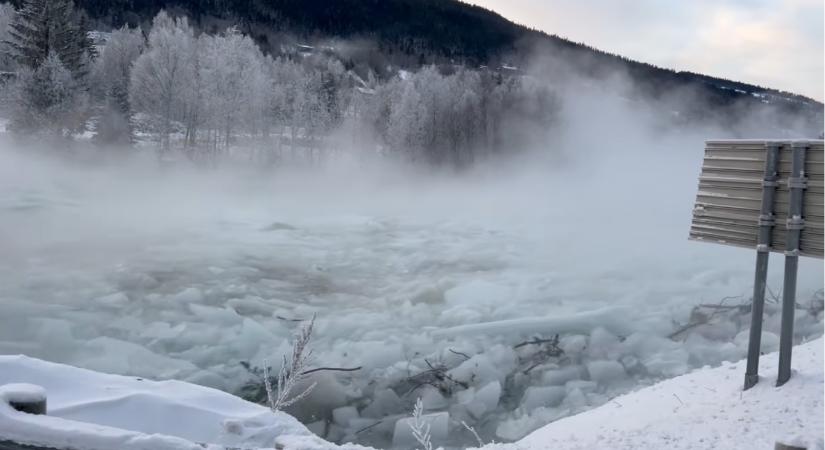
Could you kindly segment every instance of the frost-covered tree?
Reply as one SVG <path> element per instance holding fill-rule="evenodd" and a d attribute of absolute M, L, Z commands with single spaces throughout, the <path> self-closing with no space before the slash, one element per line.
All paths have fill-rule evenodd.
<path fill-rule="evenodd" d="M 259 120 L 263 115 L 266 104 L 268 88 L 268 80 L 264 58 L 256 44 L 233 28 L 220 35 L 204 37 L 201 41 L 198 72 L 202 90 L 204 115 L 210 136 L 208 140 L 215 150 L 219 145 L 228 148 L 234 134 L 240 129 L 253 135 L 261 125 Z"/>
<path fill-rule="evenodd" d="M 135 60 L 131 75 L 129 90 L 129 99 L 135 112 L 142 112 L 147 114 L 157 132 L 162 152 L 168 152 L 171 147 L 171 137 L 174 122 L 184 119 L 186 101 L 192 98 L 192 83 L 196 83 L 196 63 L 197 49 L 193 31 L 186 18 L 172 18 L 162 10 L 154 19 L 153 26 L 148 38 L 148 49 Z"/>
<path fill-rule="evenodd" d="M 24 0 L 10 25 L 9 38 L 5 43 L 9 54 L 20 66 L 35 70 L 54 52 L 62 63 L 72 74 L 79 83 L 83 83 L 88 72 L 89 61 L 95 54 L 93 43 L 89 37 L 85 16 L 76 10 L 71 0 Z"/>
<path fill-rule="evenodd" d="M 94 74 L 95 84 L 100 93 L 103 104 L 98 124 L 96 137 L 99 142 L 107 144 L 130 144 L 133 138 L 132 115 L 132 109 L 129 97 L 129 90 L 132 67 L 144 49 L 145 41 L 141 30 L 124 27 L 111 33 L 96 63 Z"/>
<path fill-rule="evenodd" d="M 491 154 L 495 150 L 515 151 L 520 148 L 529 148 L 543 142 L 553 123 L 559 107 L 557 98 L 546 85 L 527 77 L 513 76 L 509 77 L 461 68 L 445 74 L 435 67 L 431 66 L 392 79 L 376 90 L 361 119 L 374 129 L 382 147 L 395 154 L 407 155 L 412 159 L 438 165 L 445 164 L 460 168 L 470 165 L 479 157 Z"/>
<path fill-rule="evenodd" d="M 299 105 L 303 102 L 304 94 L 303 86 L 304 72 L 301 66 L 283 58 L 278 58 L 269 63 L 269 77 L 270 81 L 268 113 L 270 118 L 278 131 L 277 148 L 278 155 L 282 156 L 283 150 L 282 145 L 287 136 L 293 144 L 299 132 L 298 113 L 300 109 Z M 291 146 L 290 150 L 294 153 L 294 146 Z"/>
<path fill-rule="evenodd" d="M 428 112 L 422 100 L 422 96 L 415 84 L 411 82 L 403 81 L 397 87 L 398 91 L 396 93 L 397 99 L 393 100 L 393 106 L 388 118 L 387 129 L 387 136 L 389 145 L 397 149 L 401 149 L 414 161 L 420 158 L 423 153 L 427 139 L 427 130 Z"/>
<path fill-rule="evenodd" d="M 56 52 L 52 52 L 36 70 L 22 69 L 19 75 L 15 91 L 13 117 L 9 127 L 15 132 L 28 135 L 44 131 L 54 137 L 65 137 L 82 129 L 85 125 L 88 97 L 84 90 L 80 89 L 76 80 L 69 69 L 65 67 Z"/>

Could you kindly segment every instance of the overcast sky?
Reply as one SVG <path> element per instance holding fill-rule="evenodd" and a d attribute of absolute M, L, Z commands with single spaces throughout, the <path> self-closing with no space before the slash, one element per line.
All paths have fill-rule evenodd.
<path fill-rule="evenodd" d="M 823 19 L 824 9 L 822 0 L 464 0 L 494 10 L 512 21 L 638 60 L 679 70 L 688 70 L 793 92 L 823 100 L 823 63 L 825 48 L 823 41 Z"/>

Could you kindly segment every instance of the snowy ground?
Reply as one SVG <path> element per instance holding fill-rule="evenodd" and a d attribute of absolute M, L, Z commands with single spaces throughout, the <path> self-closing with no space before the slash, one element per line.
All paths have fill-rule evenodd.
<path fill-rule="evenodd" d="M 795 370 L 792 379 L 782 387 L 775 387 L 778 353 L 764 355 L 760 362 L 761 382 L 751 390 L 741 391 L 745 362 L 726 363 L 715 369 L 702 369 L 617 398 L 599 408 L 557 421 L 533 433 L 516 444 L 484 447 L 490 450 L 556 450 L 709 449 L 744 450 L 773 448 L 776 441 L 813 450 L 823 449 L 823 340 L 819 339 L 794 348 L 793 361 Z"/>
<path fill-rule="evenodd" d="M 10 440 L 17 443 L 62 448 L 67 445 L 85 450 L 193 450 L 202 448 L 199 444 L 206 444 L 215 450 L 241 446 L 248 448 L 272 448 L 277 445 L 293 449 L 336 449 L 340 447 L 326 443 L 313 435 L 295 419 L 284 413 L 272 413 L 268 409 L 216 390 L 177 381 L 159 382 L 138 378 L 105 374 L 21 356 L 0 356 L 0 440 Z M 10 408 L 8 401 L 30 401 L 33 397 L 47 398 L 48 410 L 46 416 L 21 413 Z"/>
<path fill-rule="evenodd" d="M 60 446 L 69 442 L 85 450 L 150 450 L 191 450 L 202 448 L 197 443 L 214 445 L 215 449 L 234 446 L 317 450 L 338 448 L 315 437 L 292 417 L 282 413 L 273 414 L 267 409 L 215 390 L 176 381 L 157 382 L 144 379 L 104 374 L 21 356 L 0 356 L 0 438 L 33 445 Z M 792 379 L 782 387 L 774 387 L 778 355 L 774 353 L 762 356 L 760 368 L 762 379 L 756 387 L 745 392 L 741 390 L 744 361 L 723 364 L 717 368 L 704 368 L 613 399 L 603 406 L 547 425 L 514 444 L 485 446 L 486 450 L 582 450 L 660 448 L 694 450 L 710 448 L 738 449 L 771 448 L 777 441 L 814 450 L 823 448 L 823 341 L 818 339 L 794 348 L 794 371 Z M 13 411 L 6 402 L 27 400 L 48 397 L 48 416 L 36 416 Z M 364 447 L 346 446 L 342 450 L 356 450 Z M 400 420 L 398 428 L 407 428 L 407 423 Z M 443 435 L 446 426 L 433 435 Z"/>
<path fill-rule="evenodd" d="M 291 412 L 328 440 L 390 446 L 397 419 L 405 417 L 419 395 L 431 411 L 449 411 L 451 445 L 474 442 L 459 424 L 462 419 L 476 426 L 485 440 L 515 440 L 551 421 L 601 405 L 618 394 L 707 365 L 742 359 L 745 354 L 748 312 L 734 309 L 671 339 L 671 333 L 703 314 L 695 305 L 746 302 L 752 283 L 753 252 L 686 241 L 702 143 L 692 153 L 643 155 L 649 167 L 696 167 L 676 173 L 657 169 L 631 180 L 622 168 L 644 164 L 618 156 L 586 171 L 542 166 L 516 176 L 481 174 L 456 179 L 415 177 L 380 171 L 368 176 L 339 173 L 292 175 L 162 172 L 138 164 L 128 170 L 81 167 L 7 155 L 0 162 L 0 353 L 27 355 L 106 372 L 163 379 L 171 377 L 237 393 L 253 377 L 240 362 L 279 361 L 298 320 L 318 314 L 314 345 L 317 366 L 362 367 L 351 373 L 318 373 L 319 389 L 298 409 Z M 822 285 L 822 262 L 805 260 L 801 269 L 796 331 L 800 339 L 822 335 L 821 312 L 808 313 L 809 300 Z M 768 352 L 776 346 L 778 306 L 769 301 L 763 342 Z M 531 338 L 550 339 L 558 333 L 563 354 L 550 354 L 544 345 L 515 346 Z M 444 368 L 453 381 L 420 380 L 432 367 Z M 778 290 L 782 258 L 774 257 L 769 284 Z"/>

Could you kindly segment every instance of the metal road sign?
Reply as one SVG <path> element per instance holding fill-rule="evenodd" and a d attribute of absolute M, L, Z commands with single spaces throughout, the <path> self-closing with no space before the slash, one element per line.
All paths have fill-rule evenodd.
<path fill-rule="evenodd" d="M 777 176 L 775 191 L 773 208 L 774 220 L 769 247 L 773 252 L 785 252 L 786 223 L 789 204 L 788 179 L 791 171 L 792 155 L 790 141 L 738 140 L 707 141 L 689 239 L 756 249 L 763 194 L 763 183 L 768 145 L 779 145 L 779 156 L 776 170 Z M 823 258 L 823 216 L 825 193 L 823 187 L 824 165 L 823 141 L 806 141 L 810 145 L 805 153 L 805 173 L 807 181 L 803 205 L 805 227 L 802 231 L 799 252 L 803 256 Z"/>
<path fill-rule="evenodd" d="M 790 379 L 797 273 L 799 255 L 823 259 L 823 209 L 825 166 L 825 147 L 822 140 L 769 141 L 763 140 L 716 140 L 707 142 L 689 239 L 756 249 L 757 253 L 749 347 L 744 389 L 748 389 L 758 382 L 758 365 L 769 252 L 781 252 L 785 253 L 785 265 L 779 362 L 777 385 L 782 385 Z"/>

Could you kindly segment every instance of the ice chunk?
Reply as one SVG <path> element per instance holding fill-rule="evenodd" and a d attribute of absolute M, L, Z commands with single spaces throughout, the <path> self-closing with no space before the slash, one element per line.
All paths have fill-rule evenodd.
<path fill-rule="evenodd" d="M 475 355 L 457 367 L 449 371 L 450 375 L 457 380 L 467 381 L 471 380 L 475 381 L 478 385 L 482 385 L 492 381 L 504 381 L 507 375 L 512 372 L 516 362 L 516 355 L 511 347 L 497 345 L 483 353 Z"/>
<path fill-rule="evenodd" d="M 247 296 L 242 298 L 234 298 L 230 299 L 226 302 L 227 306 L 233 308 L 237 314 L 244 316 L 256 315 L 271 316 L 276 306 L 265 303 L 260 297 L 251 296 Z"/>
<path fill-rule="evenodd" d="M 768 331 L 763 331 L 761 338 L 761 352 L 771 352 L 778 351 L 779 347 L 779 337 L 775 334 Z M 734 343 L 741 348 L 747 349 L 749 340 L 749 330 L 744 330 L 736 335 L 734 339 Z"/>
<path fill-rule="evenodd" d="M 449 405 L 448 401 L 439 391 L 439 390 L 431 386 L 425 386 L 421 391 L 420 396 L 427 410 L 437 410 L 445 408 Z"/>
<path fill-rule="evenodd" d="M 594 392 L 597 388 L 597 383 L 593 381 L 583 380 L 571 380 L 565 384 L 565 388 L 568 392 L 572 392 L 574 390 L 578 390 L 586 394 Z"/>
<path fill-rule="evenodd" d="M 382 341 L 362 341 L 355 343 L 348 343 L 342 346 L 344 348 L 342 353 L 357 353 L 354 357 L 362 364 L 369 367 L 387 367 L 400 360 L 404 360 L 404 353 L 401 343 L 394 343 L 385 339 Z"/>
<path fill-rule="evenodd" d="M 678 349 L 673 351 L 656 354 L 641 360 L 649 374 L 663 375 L 671 377 L 681 375 L 687 373 L 689 369 L 688 363 L 689 355 L 685 349 Z"/>
<path fill-rule="evenodd" d="M 542 382 L 547 385 L 563 385 L 569 381 L 572 380 L 581 378 L 583 369 L 581 366 L 569 366 L 558 369 L 546 371 L 546 372 L 542 374 Z"/>
<path fill-rule="evenodd" d="M 185 330 L 185 324 L 179 324 L 173 327 L 169 323 L 165 322 L 156 321 L 143 326 L 141 332 L 143 336 L 160 340 L 171 340 L 176 338 Z"/>
<path fill-rule="evenodd" d="M 571 390 L 563 402 L 576 411 L 578 411 L 584 408 L 588 405 L 587 399 L 583 392 L 577 388 L 572 390 Z"/>
<path fill-rule="evenodd" d="M 381 418 L 387 415 L 400 412 L 401 410 L 401 401 L 397 394 L 390 389 L 384 389 L 376 392 L 371 403 L 362 411 L 362 416 L 373 418 Z"/>
<path fill-rule="evenodd" d="M 189 362 L 157 354 L 146 348 L 133 343 L 107 337 L 98 337 L 88 341 L 82 350 L 83 355 L 79 359 L 85 367 L 111 373 L 127 373 L 138 376 L 164 378 L 183 378 L 198 371 L 197 367 Z"/>
<path fill-rule="evenodd" d="M 591 380 L 602 384 L 606 384 L 620 379 L 625 378 L 626 374 L 623 366 L 617 361 L 593 361 L 587 364 L 587 367 Z"/>
<path fill-rule="evenodd" d="M 449 413 L 445 412 L 439 412 L 431 414 L 425 414 L 421 416 L 421 421 L 430 425 L 431 440 L 435 447 L 445 443 L 448 433 Z M 414 418 L 410 417 L 400 419 L 396 421 L 393 435 L 392 446 L 398 448 L 413 448 L 419 444 L 413 436 L 411 427 L 414 423 Z"/>
<path fill-rule="evenodd" d="M 603 359 L 617 359 L 620 355 L 620 345 L 619 338 L 614 334 L 601 327 L 597 327 L 591 334 L 588 349 L 588 353 L 592 358 Z"/>
<path fill-rule="evenodd" d="M 551 330 L 558 333 L 565 333 L 586 332 L 597 326 L 602 326 L 613 332 L 626 335 L 633 331 L 632 321 L 627 320 L 628 312 L 626 308 L 614 307 L 600 309 L 573 314 L 569 316 L 528 317 L 480 323 L 474 323 L 436 330 L 432 332 L 432 336 L 441 338 L 466 335 L 497 335 L 504 335 L 542 333 Z"/>
<path fill-rule="evenodd" d="M 316 386 L 302 402 L 299 402 L 298 407 L 312 413 L 313 411 L 319 415 L 325 411 L 333 410 L 338 407 L 343 406 L 347 403 L 347 388 L 333 375 L 329 373 L 322 372 L 314 374 L 311 380 L 305 380 L 303 384 L 296 386 L 295 391 L 302 392 L 313 382 L 317 382 Z"/>
<path fill-rule="evenodd" d="M 686 373 L 689 368 L 688 364 L 689 354 L 682 345 L 667 338 L 647 335 L 640 333 L 634 333 L 624 341 L 625 348 L 638 357 L 648 374 L 655 376 L 677 376 Z"/>
<path fill-rule="evenodd" d="M 499 423 L 495 432 L 497 437 L 511 441 L 517 440 L 522 438 L 531 432 L 568 414 L 567 411 L 554 408 L 540 408 L 535 409 L 531 414 L 522 415 L 511 419 L 505 420 Z"/>
<path fill-rule="evenodd" d="M 587 346 L 587 337 L 583 335 L 576 334 L 563 337 L 559 342 L 559 346 L 567 355 L 571 355 L 580 353 L 584 351 Z"/>
<path fill-rule="evenodd" d="M 706 324 L 696 327 L 695 332 L 696 333 L 710 340 L 723 341 L 728 341 L 734 338 L 737 333 L 737 326 L 733 323 L 729 321 L 721 321 L 717 323 Z"/>
<path fill-rule="evenodd" d="M 356 408 L 352 406 L 345 406 L 334 409 L 332 412 L 334 422 L 344 428 L 349 427 L 351 420 L 359 418 L 359 414 Z"/>
<path fill-rule="evenodd" d="M 527 389 L 522 397 L 521 406 L 524 410 L 530 412 L 539 407 L 558 406 L 567 394 L 566 388 L 561 386 L 543 386 L 545 387 L 532 386 Z"/>
<path fill-rule="evenodd" d="M 241 317 L 236 313 L 234 309 L 228 308 L 221 308 L 190 303 L 188 307 L 190 311 L 194 315 L 203 321 L 213 323 L 225 325 L 230 325 L 235 324 L 241 321 Z"/>
<path fill-rule="evenodd" d="M 318 436 L 322 437 L 326 436 L 327 424 L 326 420 L 321 420 L 307 424 L 306 425 L 307 428 L 314 434 Z"/>
<path fill-rule="evenodd" d="M 495 410 L 498 404 L 501 394 L 501 387 L 500 382 L 497 381 L 489 383 L 474 393 L 465 405 L 467 410 L 473 417 L 477 419 L 481 418 L 484 414 Z"/>
<path fill-rule="evenodd" d="M 198 289 L 193 287 L 189 287 L 173 295 L 167 297 L 168 300 L 180 303 L 203 303 L 203 296 L 202 292 Z"/>
<path fill-rule="evenodd" d="M 488 384 L 478 390 L 475 396 L 475 400 L 481 402 L 486 406 L 488 410 L 492 410 L 497 407 L 502 391 L 501 384 L 497 381 Z"/>

